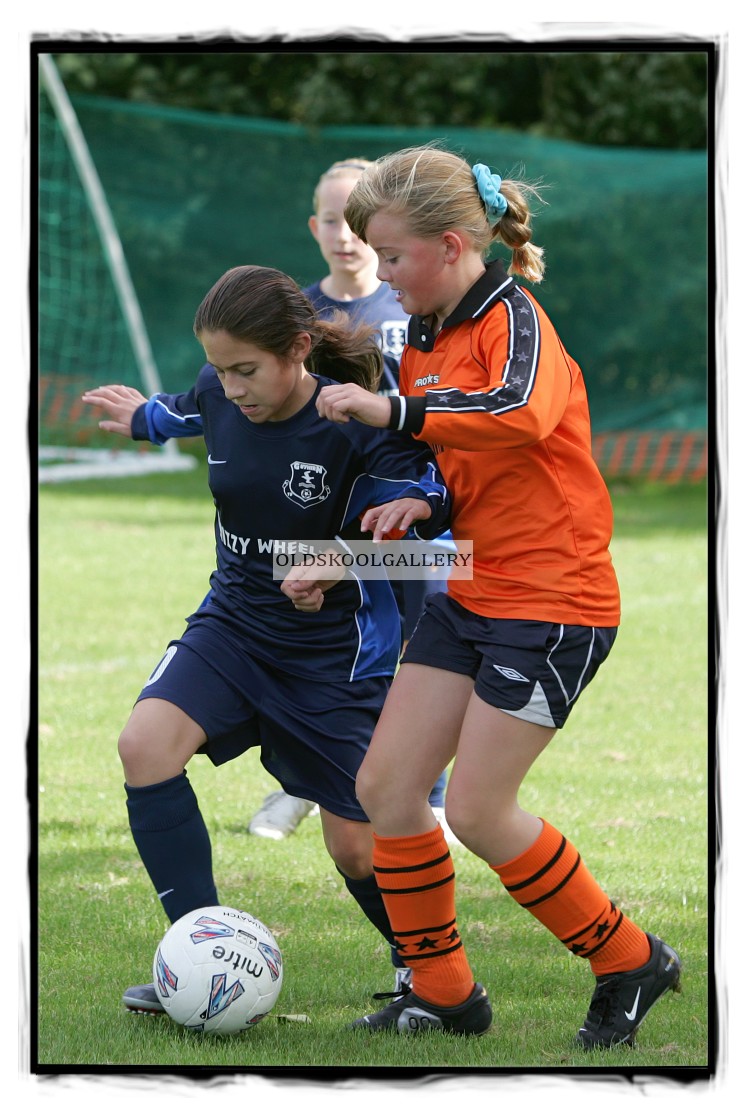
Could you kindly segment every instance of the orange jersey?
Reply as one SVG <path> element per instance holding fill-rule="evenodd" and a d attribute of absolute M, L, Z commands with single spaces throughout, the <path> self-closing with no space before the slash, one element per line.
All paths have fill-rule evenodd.
<path fill-rule="evenodd" d="M 533 296 L 508 277 L 500 263 L 494 261 L 446 320 L 436 337 L 421 318 L 413 315 L 400 368 L 400 398 L 392 398 L 392 424 L 431 444 L 453 499 L 452 533 L 455 539 L 474 541 L 474 580 L 450 581 L 449 595 L 472 612 L 489 617 L 519 618 L 589 626 L 617 626 L 620 610 L 618 585 L 609 551 L 612 528 L 612 503 L 592 455 L 588 402 L 580 368 L 566 352 L 548 318 Z"/>

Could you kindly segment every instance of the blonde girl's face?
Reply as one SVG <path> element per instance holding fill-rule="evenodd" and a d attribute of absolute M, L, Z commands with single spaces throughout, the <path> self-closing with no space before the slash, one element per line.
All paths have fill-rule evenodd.
<path fill-rule="evenodd" d="M 281 358 L 223 330 L 202 332 L 200 339 L 208 361 L 215 369 L 227 399 L 237 406 L 243 415 L 253 423 L 276 422 L 290 418 L 304 406 L 313 394 L 316 382 L 302 364 L 309 350 L 310 336 L 299 333 L 290 359 Z"/>
<path fill-rule="evenodd" d="M 378 262 L 377 276 L 394 290 L 398 301 L 406 313 L 424 317 L 435 314 L 440 319 L 446 318 L 444 313 L 456 294 L 451 290 L 453 278 L 447 266 L 452 256 L 452 249 L 445 237 L 424 238 L 413 236 L 404 217 L 378 210 L 371 218 L 366 229 L 367 242 L 377 254 Z"/>
<path fill-rule="evenodd" d="M 322 181 L 317 194 L 317 211 L 309 220 L 309 227 L 332 274 L 350 273 L 355 274 L 368 269 L 374 271 L 377 258 L 370 247 L 353 233 L 345 220 L 344 211 L 349 196 L 357 181 L 357 177 L 334 177 Z"/>

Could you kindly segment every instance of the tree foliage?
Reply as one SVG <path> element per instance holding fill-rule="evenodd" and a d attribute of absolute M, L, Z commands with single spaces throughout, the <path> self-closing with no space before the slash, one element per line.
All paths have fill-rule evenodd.
<path fill-rule="evenodd" d="M 341 49 L 337 44 L 322 52 L 279 44 L 277 50 L 206 48 L 156 53 L 76 51 L 56 56 L 69 91 L 182 108 L 287 121 L 309 127 L 354 124 L 358 125 L 483 127 L 517 129 L 543 136 L 603 145 L 695 150 L 707 145 L 709 69 L 716 63 L 706 47 L 651 50 L 558 50 L 495 48 L 491 50 L 426 50 L 410 45 L 375 52 Z"/>

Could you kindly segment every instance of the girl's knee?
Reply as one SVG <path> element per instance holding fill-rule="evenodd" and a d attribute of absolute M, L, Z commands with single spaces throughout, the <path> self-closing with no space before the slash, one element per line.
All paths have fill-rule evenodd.
<path fill-rule="evenodd" d="M 142 731 L 129 724 L 121 731 L 118 741 L 118 754 L 128 783 L 136 785 L 147 784 L 139 780 L 153 754 L 152 747 L 147 737 L 143 735 Z"/>
<path fill-rule="evenodd" d="M 145 700 L 137 703 L 118 741 L 118 750 L 127 783 L 131 785 L 147 785 L 166 780 L 180 773 L 204 740 L 204 734 L 199 726 L 177 707 L 159 700 Z"/>
<path fill-rule="evenodd" d="M 499 807 L 495 806 L 489 814 L 483 812 L 482 807 L 470 801 L 470 799 L 454 795 L 453 791 L 448 788 L 445 803 L 445 816 L 450 829 L 462 844 L 471 851 L 479 851 L 489 821 L 492 827 L 498 827 L 502 815 Z"/>
<path fill-rule="evenodd" d="M 370 836 L 367 840 L 354 836 L 344 835 L 331 838 L 327 843 L 328 852 L 336 866 L 347 876 L 354 879 L 363 879 L 373 874 L 373 842 Z"/>
<path fill-rule="evenodd" d="M 342 850 L 332 857 L 337 868 L 346 876 L 351 879 L 360 880 L 368 878 L 373 874 L 373 865 L 370 851 L 368 854 L 358 851 L 352 851 Z"/>
<path fill-rule="evenodd" d="M 364 764 L 359 770 L 356 780 L 356 797 L 369 818 L 376 818 L 380 806 L 388 804 L 390 794 L 386 787 L 386 782 L 381 780 L 381 776 Z"/>
<path fill-rule="evenodd" d="M 118 739 L 118 751 L 119 757 L 123 765 L 126 769 L 128 763 L 132 763 L 139 757 L 141 757 L 146 749 L 146 745 L 143 740 L 143 736 L 128 723 L 121 732 Z"/>
<path fill-rule="evenodd" d="M 340 827 L 325 827 L 325 844 L 331 858 L 341 872 L 352 879 L 365 879 L 373 873 L 373 839 L 370 827 L 360 822 L 344 822 Z"/>
<path fill-rule="evenodd" d="M 189 751 L 177 742 L 172 742 L 167 739 L 159 741 L 141 724 L 137 725 L 128 724 L 121 733 L 118 740 L 118 753 L 122 765 L 126 784 L 133 786 L 151 785 L 170 779 L 180 773 L 191 755 Z"/>
<path fill-rule="evenodd" d="M 482 801 L 461 797 L 449 789 L 447 793 L 445 812 L 446 819 L 452 831 L 465 847 L 491 865 L 502 863 L 528 848 L 541 830 L 541 823 L 538 817 L 523 810 L 514 798 L 506 798 L 487 805 Z"/>

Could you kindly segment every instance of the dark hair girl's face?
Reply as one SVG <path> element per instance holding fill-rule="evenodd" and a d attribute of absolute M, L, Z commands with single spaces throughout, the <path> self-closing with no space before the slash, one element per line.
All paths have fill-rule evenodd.
<path fill-rule="evenodd" d="M 287 419 L 300 410 L 313 395 L 316 382 L 302 365 L 308 350 L 309 335 L 299 335 L 291 357 L 287 360 L 257 347 L 254 343 L 237 338 L 225 331 L 203 331 L 200 338 L 208 361 L 215 369 L 227 398 L 253 423 L 275 422 Z"/>

